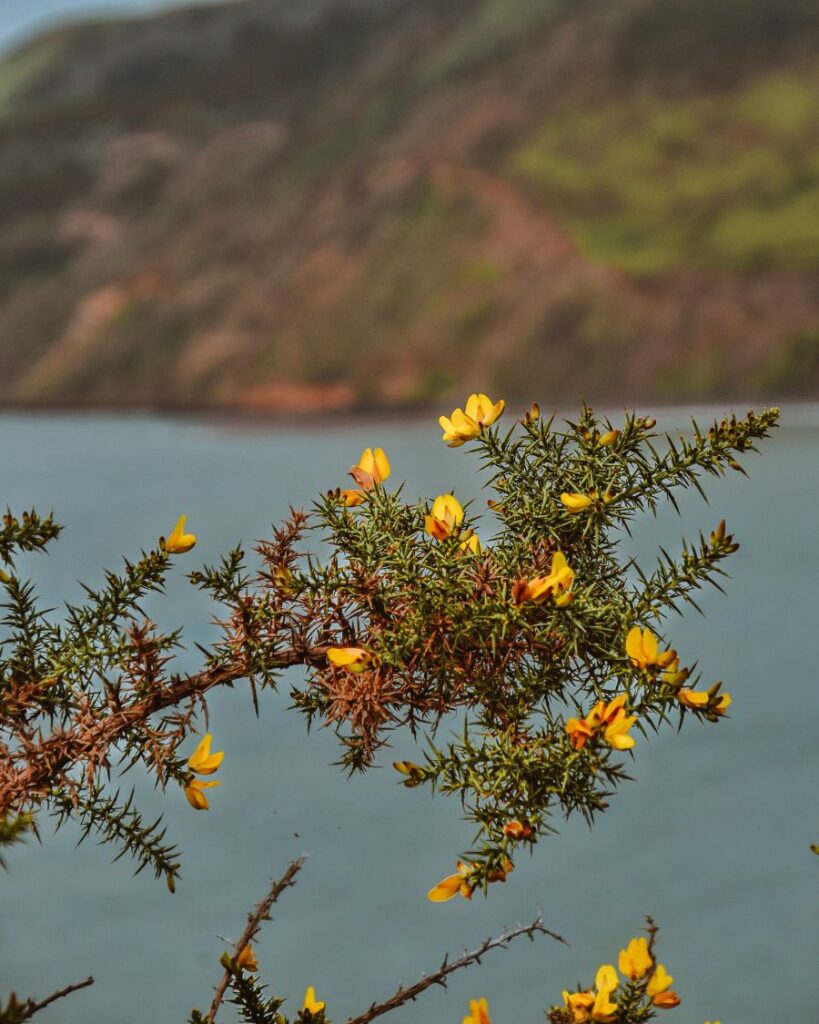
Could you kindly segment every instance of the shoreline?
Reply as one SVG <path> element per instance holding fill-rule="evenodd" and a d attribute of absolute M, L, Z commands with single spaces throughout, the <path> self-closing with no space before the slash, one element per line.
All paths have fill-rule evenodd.
<path fill-rule="evenodd" d="M 451 412 L 452 398 L 444 402 L 409 408 L 390 408 L 316 412 L 312 410 L 280 412 L 244 408 L 240 406 L 118 406 L 106 403 L 82 405 L 70 403 L 47 405 L 25 403 L 0 404 L 0 419 L 155 420 L 277 432 L 353 429 L 374 424 L 401 426 L 423 424 Z M 731 414 L 743 415 L 749 409 L 758 410 L 778 403 L 788 426 L 819 426 L 819 397 L 812 399 L 794 399 L 781 402 L 698 400 L 689 404 L 683 402 L 618 405 L 603 403 L 593 406 L 599 415 L 616 421 L 625 411 L 634 409 L 658 419 L 670 419 L 669 429 L 689 424 L 692 418 L 706 420 Z M 542 415 L 574 419 L 577 414 L 578 404 L 560 403 L 552 408 L 541 402 Z M 514 411 L 516 419 L 522 416 L 529 403 L 513 399 L 507 401 L 507 413 Z"/>

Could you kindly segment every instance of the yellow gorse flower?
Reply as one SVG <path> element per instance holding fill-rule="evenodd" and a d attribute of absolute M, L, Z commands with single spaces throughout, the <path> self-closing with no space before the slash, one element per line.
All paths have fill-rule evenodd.
<path fill-rule="evenodd" d="M 648 628 L 642 629 L 638 626 L 634 626 L 627 635 L 625 648 L 633 666 L 642 669 L 646 669 L 654 667 L 665 669 L 672 665 L 677 657 L 676 652 L 672 649 L 660 652 L 656 635 Z"/>
<path fill-rule="evenodd" d="M 706 711 L 712 716 L 725 714 L 732 701 L 731 695 L 726 692 L 718 694 L 714 691 L 697 691 L 684 687 L 676 693 L 676 698 L 682 705 L 691 709 Z"/>
<path fill-rule="evenodd" d="M 433 902 L 447 902 L 459 893 L 466 899 L 471 899 L 473 889 L 468 880 L 473 870 L 471 865 L 462 861 L 457 861 L 457 872 L 444 878 L 427 892 L 427 899 Z"/>
<path fill-rule="evenodd" d="M 517 819 L 513 819 L 504 825 L 503 830 L 504 835 L 517 841 L 524 840 L 532 837 L 533 831 L 529 826 Z"/>
<path fill-rule="evenodd" d="M 596 992 L 590 990 L 572 993 L 563 990 L 564 1005 L 572 1014 L 573 1024 L 587 1024 L 587 1022 L 598 1022 L 604 1024 L 613 1020 L 617 1010 L 617 1004 L 611 1001 L 611 995 L 618 986 L 619 980 L 615 969 L 610 965 L 602 965 L 598 970 L 595 982 Z"/>
<path fill-rule="evenodd" d="M 649 952 L 646 937 L 639 937 L 631 940 L 626 948 L 620 951 L 618 961 L 619 970 L 625 977 L 632 981 L 638 980 L 646 975 L 653 965 L 653 959 Z"/>
<path fill-rule="evenodd" d="M 391 474 L 391 467 L 388 457 L 382 448 L 366 448 L 362 453 L 358 463 L 352 467 L 349 472 L 355 481 L 364 490 L 344 489 L 340 493 L 348 507 L 354 507 L 363 503 L 366 499 L 366 492 L 373 489 L 374 485 L 383 483 Z"/>
<path fill-rule="evenodd" d="M 222 762 L 224 755 L 223 751 L 211 754 L 212 735 L 208 732 L 200 742 L 195 750 L 188 760 L 188 767 L 194 772 L 201 775 L 209 775 L 214 773 Z"/>
<path fill-rule="evenodd" d="M 471 528 L 462 533 L 459 543 L 460 550 L 469 552 L 480 555 L 483 551 L 483 547 L 477 534 Z"/>
<path fill-rule="evenodd" d="M 659 1008 L 673 1008 L 680 1004 L 681 1000 L 677 994 L 670 989 L 674 979 L 666 971 L 664 965 L 659 964 L 649 980 L 646 991 L 648 996 L 652 998 L 652 1003 Z"/>
<path fill-rule="evenodd" d="M 224 755 L 223 751 L 211 754 L 212 735 L 208 732 L 200 742 L 188 760 L 188 767 L 192 773 L 200 775 L 211 775 L 218 769 L 222 762 Z M 219 781 L 211 781 L 207 782 L 190 776 L 182 789 L 190 805 L 197 810 L 209 810 L 209 802 L 203 791 L 220 785 Z"/>
<path fill-rule="evenodd" d="M 578 513 L 586 509 L 593 504 L 594 499 L 590 495 L 573 492 L 564 492 L 560 495 L 560 499 L 567 511 L 572 514 Z"/>
<path fill-rule="evenodd" d="M 517 605 L 529 600 L 535 603 L 542 603 L 547 597 L 552 596 L 556 605 L 561 606 L 567 604 L 571 601 L 570 589 L 575 576 L 574 570 L 568 565 L 565 555 L 558 551 L 553 554 L 550 573 L 546 576 L 534 578 L 530 580 L 522 579 L 513 586 L 513 597 Z"/>
<path fill-rule="evenodd" d="M 594 1003 L 591 1009 L 591 1020 L 603 1024 L 614 1019 L 617 1009 L 617 1004 L 612 1002 L 610 998 L 614 990 L 618 987 L 619 981 L 617 974 L 613 966 L 609 965 L 602 965 L 597 972 L 595 983 L 597 991 Z"/>
<path fill-rule="evenodd" d="M 327 659 L 334 667 L 346 669 L 356 674 L 364 671 L 377 660 L 376 655 L 366 649 L 357 647 L 330 647 L 327 651 Z"/>
<path fill-rule="evenodd" d="M 462 1024 L 491 1024 L 491 1020 L 489 1015 L 488 1004 L 484 997 L 479 1000 L 470 1000 L 470 1013 L 463 1018 Z"/>
<path fill-rule="evenodd" d="M 197 539 L 196 535 L 189 533 L 185 533 L 186 515 L 181 515 L 178 520 L 176 525 L 167 539 L 160 538 L 160 546 L 169 553 L 174 554 L 184 553 L 192 549 L 196 543 Z"/>
<path fill-rule="evenodd" d="M 607 704 L 602 701 L 598 702 L 589 714 L 582 719 L 571 718 L 567 721 L 565 729 L 575 750 L 581 750 L 588 740 L 595 736 L 601 735 L 605 743 L 615 749 L 624 750 L 632 748 L 635 742 L 633 737 L 627 735 L 637 716 L 628 716 L 625 709 L 628 694 L 620 694 Z"/>
<path fill-rule="evenodd" d="M 458 529 L 464 520 L 464 510 L 456 498 L 452 494 L 440 495 L 434 500 L 430 514 L 425 516 L 425 531 L 435 539 L 441 541 L 451 537 Z"/>
<path fill-rule="evenodd" d="M 587 991 L 571 993 L 564 989 L 563 994 L 564 1003 L 567 1009 L 571 1012 L 573 1024 L 586 1024 L 591 1018 L 591 1011 L 595 1001 L 595 996 L 593 992 Z"/>
<path fill-rule="evenodd" d="M 237 966 L 244 970 L 251 972 L 257 972 L 259 969 L 255 954 L 251 945 L 249 944 L 244 947 L 236 958 L 236 962 Z"/>
<path fill-rule="evenodd" d="M 312 1014 L 318 1013 L 324 1010 L 326 1005 L 324 1001 L 317 1001 L 315 997 L 314 986 L 309 986 L 306 991 L 302 1008 L 302 1012 L 308 1011 Z"/>
<path fill-rule="evenodd" d="M 439 417 L 439 424 L 444 432 L 442 438 L 450 447 L 457 447 L 478 436 L 483 426 L 489 426 L 499 418 L 505 407 L 505 402 L 501 400 L 495 403 L 485 394 L 477 393 L 469 396 L 465 409 L 458 408 L 454 410 L 450 417 L 443 416 Z"/>
<path fill-rule="evenodd" d="M 197 810 L 205 810 L 209 809 L 209 802 L 203 792 L 204 789 L 216 787 L 220 785 L 220 781 L 210 781 L 206 782 L 192 777 L 184 787 L 183 791 L 190 805 Z"/>

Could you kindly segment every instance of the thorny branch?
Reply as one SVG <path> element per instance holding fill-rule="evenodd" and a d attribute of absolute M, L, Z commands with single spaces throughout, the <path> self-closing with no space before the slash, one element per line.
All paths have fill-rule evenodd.
<path fill-rule="evenodd" d="M 390 1012 L 415 999 L 428 988 L 434 985 L 446 986 L 448 976 L 456 971 L 479 962 L 486 953 L 496 948 L 506 948 L 513 939 L 525 935 L 532 941 L 537 933 L 547 935 L 568 946 L 566 939 L 544 927 L 540 913 L 533 922 L 513 929 L 493 938 L 487 938 L 477 949 L 451 961 L 445 957 L 438 970 L 406 988 L 400 987 L 392 997 L 380 1004 L 372 1004 L 369 1009 L 357 1017 L 348 1019 L 347 1024 L 369 1024 L 378 1017 Z"/>
<path fill-rule="evenodd" d="M 90 976 L 83 981 L 68 985 L 40 1001 L 36 1002 L 30 999 L 20 1008 L 20 1013 L 17 1019 L 22 1022 L 29 1019 L 37 1013 L 56 1001 L 94 984 L 94 978 Z M 13 1008 L 14 995 L 9 1003 L 9 1009 Z"/>
<path fill-rule="evenodd" d="M 273 882 L 266 896 L 248 915 L 246 927 L 233 949 L 232 958 L 236 959 L 244 948 L 255 938 L 264 920 L 269 920 L 270 909 L 285 889 L 295 885 L 295 879 L 305 862 L 305 858 L 301 857 L 293 861 L 281 878 Z M 231 972 L 226 970 L 216 988 L 214 998 L 205 1020 L 207 1024 L 213 1024 L 231 978 Z"/>

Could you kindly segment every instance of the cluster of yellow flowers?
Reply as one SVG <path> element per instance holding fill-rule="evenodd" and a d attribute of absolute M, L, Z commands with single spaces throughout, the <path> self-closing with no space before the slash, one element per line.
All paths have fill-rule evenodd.
<path fill-rule="evenodd" d="M 680 685 L 687 680 L 690 673 L 689 669 L 680 667 L 680 659 L 675 650 L 659 651 L 659 641 L 650 629 L 636 626 L 629 631 L 626 640 L 626 652 L 633 666 L 644 671 L 654 671 L 664 669 L 662 678 L 665 683 L 677 689 L 676 698 L 680 704 L 691 709 L 703 711 L 711 715 L 723 715 L 733 701 L 729 693 L 718 693 L 722 684 L 718 683 L 705 692 L 696 691 Z"/>
<path fill-rule="evenodd" d="M 565 728 L 575 749 L 580 751 L 589 739 L 599 734 L 603 737 L 604 742 L 614 749 L 625 750 L 634 747 L 634 738 L 628 735 L 628 731 L 636 720 L 636 716 L 627 716 L 625 709 L 628 694 L 621 694 L 609 702 L 599 701 L 590 713 L 582 719 L 570 718 L 566 724 Z"/>
<path fill-rule="evenodd" d="M 682 686 L 690 674 L 673 649 L 660 651 L 658 638 L 650 629 L 633 626 L 625 638 L 625 654 L 634 668 L 654 676 L 662 672 L 662 681 L 674 688 L 680 705 L 712 716 L 723 715 L 732 702 L 729 693 L 719 693 L 720 683 L 703 693 Z M 590 739 L 599 737 L 614 750 L 629 750 L 635 742 L 628 732 L 637 719 L 625 710 L 629 695 L 621 693 L 608 702 L 600 700 L 584 718 L 570 718 L 564 727 L 572 745 L 579 752 Z M 673 980 L 662 964 L 656 964 L 646 938 L 634 938 L 619 955 L 618 968 L 629 982 L 644 982 L 644 993 L 654 1007 L 664 1009 L 676 1007 L 681 1001 L 671 987 Z M 613 965 L 603 964 L 597 972 L 594 989 L 563 992 L 564 1006 L 575 1024 L 613 1022 L 618 1009 L 615 998 L 621 982 Z M 575 574 L 562 551 L 553 551 L 549 574 L 515 580 L 511 593 L 515 604 L 552 602 L 560 608 L 572 602 Z M 476 437 L 503 414 L 505 401 L 493 402 L 486 394 L 471 394 L 463 408 L 439 419 L 444 441 L 453 449 Z M 479 555 L 484 550 L 474 529 L 461 530 L 466 512 L 453 494 L 437 495 L 424 519 L 425 532 L 437 542 L 456 540 L 462 551 Z M 392 468 L 383 448 L 366 448 L 349 473 L 358 487 L 334 492 L 350 508 L 364 504 L 370 491 L 388 479 Z M 223 752 L 211 753 L 212 735 L 207 733 L 188 760 L 184 794 L 194 810 L 206 810 L 210 806 L 203 791 L 221 783 L 195 777 L 215 774 L 223 759 Z M 426 894 L 432 902 L 445 902 L 458 895 L 471 899 L 473 866 L 458 860 L 456 872 L 442 879 Z M 378 655 L 364 647 L 329 647 L 326 658 L 333 668 L 357 674 L 380 664 Z M 611 491 L 563 492 L 559 499 L 569 516 L 608 505 L 615 499 Z M 187 552 L 197 543 L 196 535 L 186 532 L 186 516 L 182 515 L 168 538 L 160 538 L 160 548 L 173 555 Z M 470 1000 L 470 1012 L 462 1024 L 492 1024 L 486 999 Z M 504 825 L 504 835 L 517 842 L 533 836 L 531 827 L 516 819 Z M 234 962 L 239 969 L 254 972 L 259 968 L 251 944 L 243 948 Z M 326 1004 L 316 1000 L 312 985 L 306 991 L 302 1011 L 318 1015 Z M 408 762 L 395 762 L 395 767 L 408 777 L 405 785 L 418 785 L 420 769 Z M 604 434 L 585 437 L 587 442 L 604 448 L 617 440 L 620 431 L 610 430 Z M 514 865 L 508 860 L 488 876 L 488 881 L 504 881 Z M 539 413 L 535 406 L 526 419 L 536 419 Z"/>
<path fill-rule="evenodd" d="M 644 937 L 632 939 L 626 948 L 620 951 L 618 961 L 619 970 L 630 983 L 645 981 L 645 994 L 653 1006 L 664 1010 L 679 1006 L 680 998 L 671 988 L 673 980 L 661 963 L 656 965 L 647 941 Z M 597 971 L 594 990 L 563 991 L 564 1007 L 571 1013 L 573 1024 L 607 1024 L 615 1019 L 619 1007 L 613 999 L 620 985 L 620 979 L 613 965 L 604 964 Z"/>

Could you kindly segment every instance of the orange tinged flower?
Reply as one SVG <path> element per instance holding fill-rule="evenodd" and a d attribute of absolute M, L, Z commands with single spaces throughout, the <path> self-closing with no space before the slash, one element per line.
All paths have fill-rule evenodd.
<path fill-rule="evenodd" d="M 259 969 L 255 953 L 251 945 L 249 944 L 244 947 L 236 958 L 236 962 L 237 966 L 244 970 L 251 972 L 257 972 Z"/>
<path fill-rule="evenodd" d="M 515 840 L 524 840 L 530 838 L 533 834 L 532 829 L 517 819 L 513 819 L 505 824 L 503 830 L 504 835 Z"/>
<path fill-rule="evenodd" d="M 184 553 L 190 550 L 195 546 L 197 539 L 196 535 L 185 532 L 186 519 L 186 515 L 181 515 L 178 520 L 176 525 L 167 539 L 160 538 L 160 546 L 170 554 L 175 554 Z"/>
<path fill-rule="evenodd" d="M 582 719 L 571 718 L 567 721 L 565 729 L 574 748 L 579 751 L 594 736 L 601 735 L 605 743 L 614 749 L 621 750 L 631 749 L 636 741 L 627 733 L 636 720 L 636 716 L 628 716 L 625 709 L 628 694 L 620 694 L 607 704 L 601 701 L 597 703 L 590 713 Z"/>
<path fill-rule="evenodd" d="M 594 731 L 586 719 L 579 719 L 572 717 L 566 723 L 565 729 L 575 750 L 581 750 L 588 740 L 594 735 Z"/>
<path fill-rule="evenodd" d="M 366 499 L 366 494 L 364 491 L 352 489 L 343 489 L 339 492 L 347 507 L 356 507 L 364 503 Z"/>
<path fill-rule="evenodd" d="M 646 975 L 653 965 L 653 960 L 649 952 L 646 937 L 639 937 L 631 940 L 626 948 L 619 953 L 618 966 L 621 973 L 631 981 L 637 981 Z"/>
<path fill-rule="evenodd" d="M 306 991 L 302 1008 L 302 1012 L 308 1011 L 312 1014 L 317 1014 L 325 1009 L 325 1002 L 316 1000 L 314 986 L 309 986 Z"/>
<path fill-rule="evenodd" d="M 369 490 L 376 484 L 382 484 L 391 474 L 391 468 L 389 460 L 382 448 L 371 449 L 367 447 L 363 452 L 357 464 L 351 468 L 350 473 L 359 484 Z"/>
<path fill-rule="evenodd" d="M 431 513 L 425 516 L 425 531 L 437 540 L 442 541 L 453 535 L 464 521 L 464 510 L 456 498 L 452 494 L 438 495 L 433 503 Z"/>
<path fill-rule="evenodd" d="M 611 747 L 618 750 L 624 750 L 632 748 L 635 743 L 635 739 L 627 734 L 636 719 L 636 716 L 628 716 L 624 706 L 627 699 L 627 694 L 621 694 L 607 705 L 604 715 L 603 726 L 603 740 Z"/>
<path fill-rule="evenodd" d="M 518 605 L 526 601 L 532 601 L 539 604 L 551 595 L 558 606 L 567 604 L 571 599 L 569 592 L 575 576 L 574 570 L 570 568 L 564 554 L 557 550 L 552 557 L 551 570 L 548 576 L 534 578 L 528 581 L 524 579 L 518 582 L 513 589 L 513 597 Z"/>
<path fill-rule="evenodd" d="M 470 1000 L 470 1014 L 463 1018 L 463 1024 L 491 1024 L 487 1001 L 484 997 L 479 1000 Z"/>
<path fill-rule="evenodd" d="M 634 626 L 629 632 L 626 639 L 626 651 L 633 666 L 642 669 L 648 669 L 654 667 L 665 669 L 672 665 L 677 657 L 676 653 L 673 649 L 660 652 L 657 637 L 650 629 L 646 628 L 641 630 L 639 626 Z"/>
<path fill-rule="evenodd" d="M 454 410 L 450 417 L 443 416 L 439 417 L 439 424 L 444 432 L 442 438 L 450 447 L 457 447 L 478 436 L 483 426 L 489 426 L 499 418 L 505 407 L 505 402 L 501 400 L 494 404 L 486 394 L 478 393 L 469 396 L 464 409 L 459 408 Z"/>
<path fill-rule="evenodd" d="M 473 888 L 469 883 L 468 879 L 473 870 L 471 865 L 465 862 L 457 861 L 457 872 L 443 879 L 427 892 L 427 899 L 433 902 L 447 902 L 459 893 L 466 899 L 471 899 Z"/>
<path fill-rule="evenodd" d="M 646 991 L 648 996 L 652 998 L 652 1003 L 659 1008 L 673 1008 L 680 1004 L 681 1000 L 677 994 L 670 989 L 674 979 L 666 971 L 664 965 L 659 964 L 649 980 Z"/>
<path fill-rule="evenodd" d="M 367 492 L 373 489 L 375 485 L 383 483 L 391 474 L 391 467 L 387 456 L 383 449 L 379 448 L 374 449 L 366 448 L 362 453 L 358 463 L 352 467 L 349 472 L 355 481 L 363 490 L 343 489 L 339 493 L 347 507 L 355 507 L 360 505 L 366 500 Z"/>

